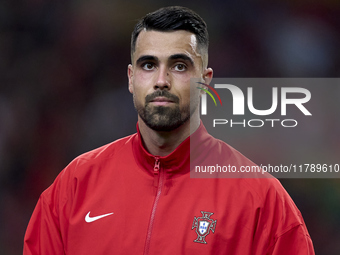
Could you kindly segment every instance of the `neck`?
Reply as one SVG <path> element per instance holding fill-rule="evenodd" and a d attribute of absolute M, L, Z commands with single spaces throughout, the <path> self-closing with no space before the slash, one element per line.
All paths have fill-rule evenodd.
<path fill-rule="evenodd" d="M 195 119 L 194 116 L 188 121 L 184 123 L 176 129 L 171 131 L 156 131 L 148 127 L 142 119 L 138 115 L 138 120 L 139 130 L 145 147 L 147 151 L 153 155 L 158 156 L 165 156 L 169 154 L 175 150 L 181 143 L 195 131 L 197 130 L 200 124 L 200 120 L 198 116 Z"/>

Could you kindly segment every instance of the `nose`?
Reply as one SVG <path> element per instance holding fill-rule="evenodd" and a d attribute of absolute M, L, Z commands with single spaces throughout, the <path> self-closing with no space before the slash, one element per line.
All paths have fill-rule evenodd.
<path fill-rule="evenodd" d="M 159 89 L 161 90 L 165 89 L 169 90 L 171 87 L 170 76 L 168 71 L 167 68 L 163 67 L 161 67 L 158 69 L 156 81 L 154 87 L 155 90 Z"/>

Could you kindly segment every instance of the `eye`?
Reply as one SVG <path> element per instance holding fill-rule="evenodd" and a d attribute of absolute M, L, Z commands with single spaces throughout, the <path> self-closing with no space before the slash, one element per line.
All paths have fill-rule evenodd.
<path fill-rule="evenodd" d="M 177 71 L 182 72 L 187 70 L 187 69 L 186 65 L 182 64 L 177 64 L 174 66 L 174 70 Z"/>
<path fill-rule="evenodd" d="M 142 63 L 142 68 L 145 70 L 149 71 L 154 69 L 155 67 L 153 63 L 144 63 L 143 65 Z"/>

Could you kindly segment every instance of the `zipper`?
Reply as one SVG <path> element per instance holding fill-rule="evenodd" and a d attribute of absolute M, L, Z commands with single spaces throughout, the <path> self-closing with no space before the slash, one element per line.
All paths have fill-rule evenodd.
<path fill-rule="evenodd" d="M 155 216 L 156 211 L 158 204 L 162 191 L 163 184 L 164 178 L 164 174 L 162 170 L 161 172 L 160 165 L 160 161 L 159 157 L 155 157 L 154 174 L 154 184 L 157 188 L 157 191 L 155 199 L 153 205 L 151 213 L 147 235 L 145 244 L 144 255 L 148 255 L 150 246 L 151 238 Z"/>
<path fill-rule="evenodd" d="M 157 187 L 158 187 L 159 180 L 160 166 L 160 161 L 159 157 L 155 157 L 154 171 L 154 186 Z"/>

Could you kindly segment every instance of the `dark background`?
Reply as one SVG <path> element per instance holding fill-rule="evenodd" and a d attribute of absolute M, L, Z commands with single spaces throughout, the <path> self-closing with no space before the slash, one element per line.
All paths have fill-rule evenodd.
<path fill-rule="evenodd" d="M 127 66 L 130 62 L 130 34 L 137 19 L 160 7 L 177 4 L 191 8 L 199 13 L 207 22 L 211 39 L 209 65 L 214 69 L 215 77 L 339 77 L 340 71 L 340 2 L 336 0 L 315 1 L 299 0 L 277 1 L 273 0 L 185 1 L 158 1 L 58 0 L 9 0 L 0 2 L 0 211 L 0 253 L 6 255 L 21 254 L 24 234 L 28 221 L 41 192 L 51 184 L 59 172 L 77 155 L 135 132 L 137 116 L 133 107 L 132 98 L 127 89 Z M 340 179 L 283 179 L 282 182 L 302 213 L 313 241 L 317 254 L 340 254 Z M 308 154 L 309 141 L 319 139 L 317 145 L 321 154 L 324 146 L 330 146 L 340 155 L 339 133 L 334 131 L 331 119 L 318 125 L 318 132 L 313 132 L 300 148 Z M 240 148 L 247 143 L 247 148 L 257 150 L 256 143 L 248 143 L 240 132 L 239 139 L 233 137 L 233 147 Z M 333 107 L 339 107 L 337 102 L 329 101 L 325 92 L 323 101 Z M 306 126 L 306 133 L 312 127 Z M 327 111 L 323 116 L 327 120 Z M 292 136 L 299 136 L 292 131 Z M 334 93 L 340 93 L 338 88 Z M 256 162 L 256 157 L 251 159 Z"/>

